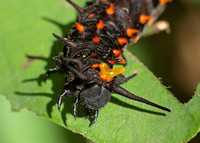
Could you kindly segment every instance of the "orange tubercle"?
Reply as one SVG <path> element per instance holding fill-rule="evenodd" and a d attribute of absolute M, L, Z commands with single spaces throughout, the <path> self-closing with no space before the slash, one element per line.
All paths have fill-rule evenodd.
<path fill-rule="evenodd" d="M 84 30 L 84 26 L 77 22 L 76 23 L 76 29 L 82 34 Z"/>
<path fill-rule="evenodd" d="M 103 29 L 104 27 L 103 22 L 104 21 L 100 20 L 99 21 L 96 26 L 97 26 L 97 29 Z"/>
<path fill-rule="evenodd" d="M 146 15 L 142 14 L 141 13 L 139 21 L 142 25 L 143 24 L 151 19 L 151 16 Z"/>
<path fill-rule="evenodd" d="M 129 41 L 125 38 L 118 38 L 118 43 L 121 45 L 123 45 Z"/>
<path fill-rule="evenodd" d="M 92 68 L 99 68 L 99 64 L 94 64 L 93 63 Z"/>
<path fill-rule="evenodd" d="M 101 0 L 101 2 L 106 2 L 108 0 Z"/>
<path fill-rule="evenodd" d="M 115 64 L 115 60 L 111 60 L 109 61 L 111 65 L 114 65 Z"/>
<path fill-rule="evenodd" d="M 101 42 L 100 41 L 99 37 L 97 36 L 96 36 L 91 40 L 97 43 Z"/>
<path fill-rule="evenodd" d="M 125 68 L 124 67 L 112 69 L 109 69 L 108 65 L 105 63 L 100 63 L 99 68 L 100 66 L 100 73 L 99 71 L 100 77 L 101 79 L 107 82 L 109 82 L 116 76 L 124 72 L 125 72 Z"/>
<path fill-rule="evenodd" d="M 94 15 L 94 13 L 92 13 L 87 16 L 89 17 L 93 17 Z"/>
<path fill-rule="evenodd" d="M 126 61 L 121 55 L 116 58 L 122 61 L 118 62 L 121 64 L 126 64 Z"/>
<path fill-rule="evenodd" d="M 117 49 L 113 49 L 113 52 L 115 56 L 117 56 L 122 53 L 122 51 Z"/>
<path fill-rule="evenodd" d="M 92 56 L 96 56 L 98 55 L 94 52 L 92 52 L 91 54 Z"/>
<path fill-rule="evenodd" d="M 109 15 L 113 15 L 115 13 L 113 4 L 111 3 L 109 7 L 106 9 L 106 13 Z"/>
<path fill-rule="evenodd" d="M 164 4 L 170 2 L 172 2 L 172 0 L 159 0 L 160 5 L 161 4 Z"/>
<path fill-rule="evenodd" d="M 126 31 L 127 36 L 131 37 L 132 35 L 138 32 L 138 31 L 139 30 L 135 29 L 128 28 Z"/>

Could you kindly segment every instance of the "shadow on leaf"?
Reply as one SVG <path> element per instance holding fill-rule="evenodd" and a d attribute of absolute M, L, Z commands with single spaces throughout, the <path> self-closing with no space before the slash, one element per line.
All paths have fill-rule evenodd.
<path fill-rule="evenodd" d="M 59 73 L 52 74 L 50 78 L 46 80 L 51 80 L 52 84 L 52 94 L 46 93 L 26 93 L 18 91 L 15 92 L 16 94 L 26 96 L 41 96 L 50 97 L 51 99 L 49 103 L 48 101 L 46 108 L 48 115 L 50 118 L 52 117 L 51 112 L 52 114 L 52 109 L 57 103 L 58 98 L 60 94 L 61 94 L 63 90 L 63 86 L 60 85 L 64 85 L 64 75 L 60 74 Z M 59 52 L 60 52 L 64 49 L 60 47 L 64 47 L 63 43 L 57 40 L 55 40 L 51 48 L 51 52 L 48 58 L 42 57 L 44 56 L 32 55 L 26 55 L 27 59 L 27 63 L 23 66 L 23 68 L 27 68 L 29 67 L 29 63 L 35 61 L 35 60 L 39 60 L 43 61 L 47 63 L 45 67 L 44 66 L 45 70 L 46 70 L 52 67 L 54 67 L 55 63 L 52 59 L 52 57 L 57 56 Z M 51 19 L 44 17 L 46 18 L 42 18 L 46 21 L 54 24 L 60 28 L 62 32 L 62 36 L 65 37 L 66 33 L 68 33 L 71 28 L 74 24 L 74 22 L 73 22 L 66 24 L 63 25 Z M 40 75 L 39 76 L 39 77 L 28 79 L 23 80 L 22 83 L 31 82 L 37 81 L 39 87 L 40 85 L 41 87 L 41 83 L 44 82 L 44 77 L 45 73 L 44 73 Z M 69 103 L 63 102 L 66 105 L 72 105 L 72 102 Z M 65 109 L 69 109 L 69 110 L 69 112 L 71 108 L 64 107 Z M 66 114 L 68 111 L 68 110 L 65 112 Z M 64 117 L 63 118 L 64 120 Z"/>

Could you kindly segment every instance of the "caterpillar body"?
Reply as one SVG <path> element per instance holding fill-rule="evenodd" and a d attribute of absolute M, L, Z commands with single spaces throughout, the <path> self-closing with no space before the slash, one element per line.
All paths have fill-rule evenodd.
<path fill-rule="evenodd" d="M 160 109 L 170 112 L 168 108 L 163 107 L 133 94 L 118 85 L 126 82 L 137 75 L 137 73 L 135 73 L 129 77 L 125 77 L 121 74 L 125 71 L 124 67 L 120 68 L 113 68 L 113 64 L 126 64 L 126 60 L 123 54 L 123 49 L 127 44 L 134 43 L 141 37 L 145 27 L 151 24 L 161 14 L 165 7 L 165 3 L 172 1 L 170 0 L 97 0 L 90 6 L 84 9 L 81 8 L 70 0 L 66 0 L 79 12 L 78 20 L 65 38 L 59 36 L 55 34 L 52 35 L 61 41 L 65 44 L 64 50 L 57 56 L 52 58 L 57 61 L 56 66 L 48 70 L 45 76 L 45 80 L 49 77 L 51 73 L 63 69 L 66 76 L 64 92 L 60 96 L 58 102 L 58 107 L 59 111 L 64 96 L 74 95 L 76 99 L 73 108 L 74 117 L 76 118 L 77 105 L 80 103 L 85 106 L 88 118 L 91 111 L 94 111 L 94 119 L 92 123 L 97 122 L 98 113 L 99 109 L 106 105 L 110 98 L 110 93 L 116 93 L 131 99 L 142 102 Z"/>

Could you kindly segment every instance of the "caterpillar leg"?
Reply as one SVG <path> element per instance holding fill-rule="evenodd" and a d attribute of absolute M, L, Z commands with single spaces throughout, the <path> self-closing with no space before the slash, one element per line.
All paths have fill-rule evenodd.
<path fill-rule="evenodd" d="M 60 70 L 60 66 L 58 65 L 57 65 L 53 68 L 48 69 L 48 70 L 45 75 L 44 77 L 44 81 L 46 81 L 46 80 L 50 75 L 51 73 L 56 72 Z"/>
<path fill-rule="evenodd" d="M 94 124 L 97 120 L 98 116 L 98 112 L 100 111 L 96 110 L 95 111 L 95 112 L 93 116 L 91 117 L 94 118 L 94 119 L 91 124 Z"/>
<path fill-rule="evenodd" d="M 79 98 L 78 97 L 80 93 L 80 90 L 76 90 L 75 93 L 76 98 L 73 106 L 73 114 L 76 121 L 77 106 L 78 106 Z"/>
<path fill-rule="evenodd" d="M 59 71 L 61 67 L 62 62 L 60 56 L 61 55 L 63 54 L 61 52 L 59 56 L 52 57 L 54 58 L 51 58 L 55 61 L 57 61 L 56 66 L 53 68 L 48 69 L 44 77 L 44 81 L 46 81 L 46 80 L 50 75 L 52 73 Z"/>
<path fill-rule="evenodd" d="M 58 104 L 58 109 L 60 112 L 60 107 L 62 103 L 62 101 L 65 95 L 69 95 L 70 93 L 70 91 L 69 90 L 65 90 L 59 97 Z"/>

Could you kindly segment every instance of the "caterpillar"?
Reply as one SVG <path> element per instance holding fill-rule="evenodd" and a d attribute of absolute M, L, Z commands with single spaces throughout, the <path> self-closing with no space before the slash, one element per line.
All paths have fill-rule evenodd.
<path fill-rule="evenodd" d="M 166 3 L 171 2 L 171 0 L 97 0 L 90 6 L 83 9 L 70 0 L 66 0 L 78 11 L 78 19 L 76 23 L 69 32 L 66 37 L 61 37 L 53 33 L 53 36 L 65 44 L 64 50 L 57 56 L 53 57 L 56 62 L 55 68 L 50 68 L 45 75 L 44 79 L 45 81 L 49 77 L 51 73 L 56 72 L 62 69 L 65 75 L 65 84 L 63 93 L 59 96 L 58 105 L 59 112 L 64 96 L 75 96 L 75 101 L 73 105 L 73 115 L 76 120 L 77 106 L 78 104 L 82 104 L 86 110 L 86 116 L 89 117 L 92 110 L 93 114 L 93 120 L 91 124 L 95 123 L 97 121 L 99 109 L 105 106 L 108 101 L 109 101 L 111 93 L 119 94 L 133 100 L 139 101 L 163 110 L 170 112 L 170 109 L 166 108 L 137 96 L 121 87 L 120 84 L 124 83 L 136 76 L 137 72 L 128 77 L 123 76 L 122 73 L 126 71 L 124 67 L 118 68 L 113 68 L 113 64 L 122 64 L 126 65 L 126 59 L 123 53 L 123 48 L 129 44 L 134 43 L 142 36 L 143 32 L 148 25 L 152 24 L 154 20 L 156 20 L 163 11 Z"/>

